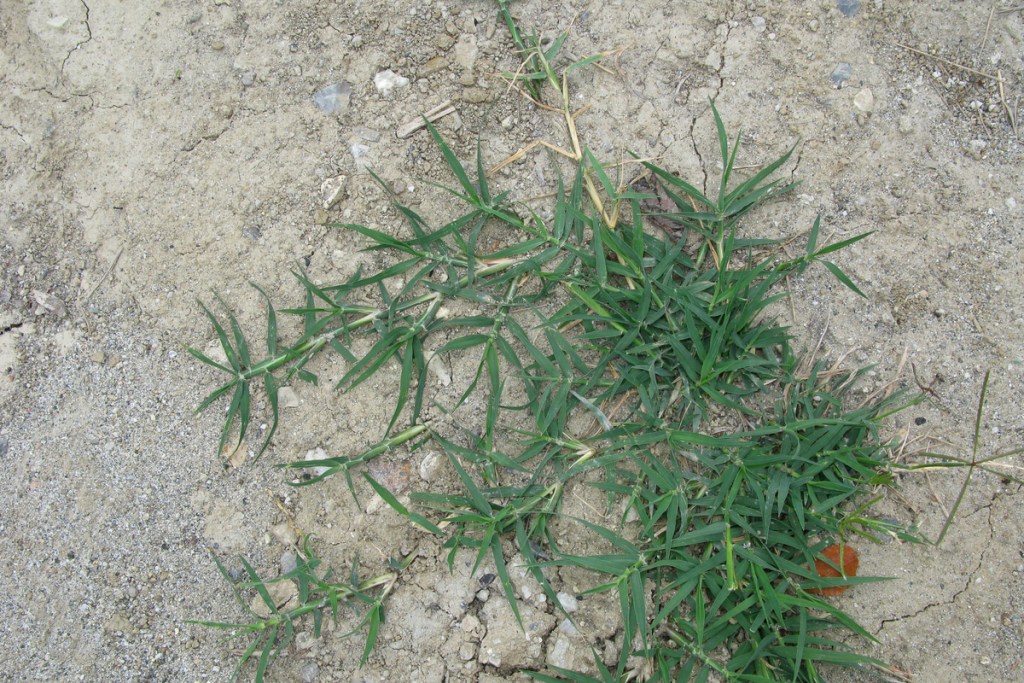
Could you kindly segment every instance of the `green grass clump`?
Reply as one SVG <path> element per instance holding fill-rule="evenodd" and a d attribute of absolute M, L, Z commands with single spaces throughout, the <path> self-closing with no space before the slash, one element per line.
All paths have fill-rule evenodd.
<path fill-rule="evenodd" d="M 755 208 L 795 188 L 772 177 L 789 159 L 792 149 L 743 180 L 734 173 L 740 139 L 731 142 L 712 102 L 723 171 L 714 192 L 708 194 L 649 161 L 641 165 L 676 208 L 660 216 L 677 224 L 679 240 L 653 234 L 643 208 L 655 196 L 618 181 L 576 138 L 565 74 L 554 69 L 539 42 L 515 39 L 537 79 L 560 88 L 573 145 L 571 177 L 560 177 L 550 220 L 490 186 L 478 146 L 474 169 L 465 167 L 433 126 L 427 127 L 458 185 L 446 189 L 465 210 L 435 227 L 408 206 L 395 204 L 405 222 L 404 237 L 352 223 L 334 226 L 395 258 L 388 268 L 323 287 L 298 270 L 305 305 L 277 312 L 267 298 L 266 356 L 258 362 L 232 313 L 225 326 L 206 308 L 227 361 L 224 365 L 191 348 L 197 359 L 230 375 L 200 406 L 231 396 L 220 447 L 244 437 L 251 423 L 253 382 L 262 382 L 273 423 L 259 451 L 267 449 L 278 423 L 277 391 L 294 380 L 316 381 L 311 360 L 331 348 L 348 364 L 336 388 L 348 392 L 390 364 L 400 367 L 395 402 L 379 442 L 361 453 L 277 465 L 295 474 L 321 467 L 317 475 L 291 480 L 295 486 L 312 485 L 341 472 L 355 494 L 354 470 L 398 447 L 416 449 L 429 439 L 446 454 L 460 489 L 414 493 L 412 510 L 366 473 L 363 478 L 392 508 L 439 539 L 452 563 L 459 548 L 476 548 L 477 567 L 489 557 L 512 608 L 519 615 L 502 547 L 503 539 L 514 538 L 536 580 L 556 605 L 553 569 L 570 566 L 594 573 L 593 593 L 612 591 L 622 611 L 621 654 L 615 662 L 594 662 L 604 680 L 705 681 L 820 681 L 822 664 L 864 668 L 882 663 L 848 649 L 840 634 L 870 635 L 816 590 L 877 580 L 869 577 L 820 578 L 812 568 L 823 549 L 856 535 L 892 534 L 917 541 L 913 533 L 870 518 L 869 490 L 889 482 L 889 452 L 877 433 L 882 419 L 900 408 L 897 395 L 858 406 L 848 396 L 860 373 L 826 370 L 819 362 L 802 371 L 788 332 L 769 315 L 769 307 L 784 296 L 783 279 L 819 262 L 858 295 L 857 286 L 826 256 L 868 235 L 820 248 L 818 220 L 810 228 L 802 256 L 782 259 L 779 241 L 743 238 L 740 224 Z M 301 608 L 247 625 L 208 624 L 260 634 L 242 661 L 259 652 L 257 679 L 304 613 L 319 614 L 398 578 L 336 585 L 314 577 L 309 561 L 287 576 L 306 586 Z M 430 358 L 448 354 L 471 359 L 476 368 L 454 401 L 427 394 Z M 565 491 L 571 486 L 595 487 L 622 516 L 614 525 L 568 516 L 560 510 Z M 608 553 L 573 556 L 558 545 L 567 527 L 592 536 Z M 277 313 L 300 317 L 300 338 L 285 346 L 277 339 Z M 463 414 L 461 430 L 431 416 L 459 413 L 472 399 L 485 408 L 478 422 Z M 383 588 L 372 603 L 364 662 L 377 636 Z M 533 673 L 538 680 L 596 680 L 579 672 Z M 369 350 L 358 356 L 352 350 L 359 335 L 370 336 Z M 503 245 L 485 252 L 490 234 L 508 235 Z M 245 565 L 256 590 L 263 582 Z"/>
<path fill-rule="evenodd" d="M 273 579 L 263 580 L 245 558 L 240 559 L 249 580 L 236 583 L 219 559 L 214 556 L 218 569 L 229 584 L 241 608 L 251 616 L 253 620 L 243 623 L 204 621 L 188 622 L 231 632 L 231 638 L 249 637 L 251 642 L 240 657 L 234 676 L 238 676 L 243 666 L 251 659 L 256 660 L 255 681 L 262 681 L 268 667 L 294 640 L 297 622 L 306 617 L 311 617 L 314 636 L 320 638 L 324 617 L 329 616 L 337 625 L 339 609 L 343 607 L 358 611 L 359 607 L 366 608 L 356 627 L 344 636 L 350 636 L 366 626 L 367 630 L 361 663 L 365 663 L 374 647 L 383 618 L 383 602 L 394 587 L 399 576 L 416 556 L 414 552 L 401 562 L 391 560 L 392 572 L 361 581 L 358 574 L 358 558 L 354 562 L 349 582 L 333 579 L 333 571 L 327 570 L 317 575 L 322 563 L 311 547 L 311 538 L 306 536 L 294 569 Z M 276 602 L 267 586 L 292 582 L 295 589 L 283 605 Z M 262 608 L 258 612 L 244 599 L 243 594 L 255 594 Z"/>

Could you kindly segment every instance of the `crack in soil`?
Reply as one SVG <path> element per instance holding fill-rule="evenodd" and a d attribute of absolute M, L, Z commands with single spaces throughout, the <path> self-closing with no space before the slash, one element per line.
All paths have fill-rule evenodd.
<path fill-rule="evenodd" d="M 55 85 L 59 85 L 60 81 L 64 74 L 64 70 L 68 61 L 75 52 L 84 45 L 93 39 L 91 28 L 89 21 L 90 17 L 90 8 L 84 0 L 79 0 L 85 9 L 85 17 L 84 21 L 87 32 L 87 39 L 78 43 L 67 54 L 61 64 L 60 70 L 60 74 Z"/>
<path fill-rule="evenodd" d="M 30 144 L 23 134 L 16 126 L 0 122 L 0 129 L 12 131 L 17 135 L 26 146 L 29 146 Z"/>
<path fill-rule="evenodd" d="M 985 558 L 990 546 L 994 533 L 993 513 L 992 509 L 994 504 L 1002 494 L 995 493 L 988 503 L 977 508 L 975 512 L 987 511 L 986 521 L 988 528 L 988 538 L 980 555 L 977 563 L 967 576 L 963 587 L 957 591 L 947 600 L 930 603 L 911 613 L 889 618 L 882 620 L 875 634 L 880 634 L 889 624 L 899 622 L 905 619 L 912 619 L 924 614 L 934 608 L 946 606 L 955 604 L 958 598 L 969 590 L 974 581 L 975 576 L 985 564 Z"/>
<path fill-rule="evenodd" d="M 0 327 L 0 337 L 8 333 L 13 331 L 20 330 L 23 325 L 25 325 L 25 321 L 21 321 L 5 325 L 7 326 Z"/>
<path fill-rule="evenodd" d="M 703 176 L 702 188 L 706 196 L 708 192 L 708 177 L 707 168 L 694 135 L 694 131 L 697 123 L 698 116 L 693 116 L 690 123 L 689 136 L 693 150 L 698 160 L 698 164 Z"/>
<path fill-rule="evenodd" d="M 800 182 L 797 177 L 802 157 L 802 146 L 798 146 L 794 153 L 795 157 L 790 175 L 790 183 Z"/>
<path fill-rule="evenodd" d="M 732 30 L 730 21 L 727 17 L 724 22 L 725 28 L 725 35 L 719 48 L 721 57 L 718 67 L 715 72 L 718 81 L 711 99 L 716 100 L 723 89 L 725 84 L 723 73 L 726 61 L 726 52 L 725 47 L 728 43 Z M 697 158 L 704 177 L 702 186 L 705 196 L 709 194 L 708 182 L 709 180 L 707 166 L 699 150 L 694 134 L 698 116 L 691 117 L 689 135 L 694 152 Z M 732 16 L 732 6 L 730 5 L 726 12 L 727 16 Z"/>

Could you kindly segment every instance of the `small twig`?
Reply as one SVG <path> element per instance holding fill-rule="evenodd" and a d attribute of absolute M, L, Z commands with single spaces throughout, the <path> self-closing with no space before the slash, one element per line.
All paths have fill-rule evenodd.
<path fill-rule="evenodd" d="M 305 537 L 304 532 L 298 527 L 290 510 L 286 508 L 278 496 L 268 488 L 266 491 L 268 495 L 285 517 L 288 526 L 295 535 L 297 540 L 289 544 L 293 549 L 299 549 L 298 542 Z"/>
<path fill-rule="evenodd" d="M 1008 14 L 1019 11 L 1024 10 L 1024 4 L 1016 5 L 1016 6 L 1000 10 L 999 9 L 999 14 L 1003 15 Z"/>
<path fill-rule="evenodd" d="M 933 498 L 943 512 L 943 516 L 949 518 L 949 513 L 948 509 L 944 504 L 942 500 L 936 491 L 929 476 L 929 472 L 925 470 L 925 480 L 929 489 L 932 494 Z"/>
<path fill-rule="evenodd" d="M 915 382 L 918 386 L 920 390 L 933 396 L 937 400 L 941 400 L 941 399 L 937 392 L 932 388 L 938 378 L 936 376 L 929 385 L 925 386 L 921 381 L 918 376 L 915 363 L 911 363 L 912 370 Z"/>
<path fill-rule="evenodd" d="M 1019 134 L 1017 128 L 1017 123 L 1016 112 L 1019 108 L 1020 95 L 1016 95 L 1014 101 L 1014 105 L 1012 110 L 1014 113 L 1012 119 L 1011 119 L 1013 126 L 1015 137 L 1019 138 Z"/>
<path fill-rule="evenodd" d="M 995 11 L 995 7 L 992 7 L 989 14 L 985 31 L 981 44 L 979 48 L 979 52 L 984 50 L 986 44 L 989 37 L 992 21 Z"/>
<path fill-rule="evenodd" d="M 407 138 L 419 130 L 426 126 L 426 121 L 433 122 L 456 111 L 449 100 L 422 114 L 414 120 L 408 122 L 397 129 L 396 136 L 401 139 Z"/>
<path fill-rule="evenodd" d="M 892 677 L 890 680 L 900 683 L 912 683 L 914 675 L 909 672 L 891 667 L 880 666 L 877 664 L 871 664 L 870 666 L 883 674 L 886 674 Z"/>
<path fill-rule="evenodd" d="M 675 89 L 673 99 L 678 98 L 680 92 L 687 80 L 690 78 L 691 74 L 687 73 L 680 79 Z"/>
<path fill-rule="evenodd" d="M 805 354 L 795 374 L 797 378 L 805 379 L 809 378 L 811 369 L 814 363 L 814 359 L 817 358 L 830 325 L 831 319 L 831 310 L 829 310 L 824 326 L 813 349 L 809 353 Z"/>
<path fill-rule="evenodd" d="M 517 161 L 538 146 L 543 146 L 574 161 L 578 161 L 573 153 L 567 150 L 561 148 L 544 140 L 538 139 L 528 144 L 516 152 L 487 170 L 487 175 L 491 176 L 507 166 Z"/>
<path fill-rule="evenodd" d="M 902 431 L 902 436 L 899 440 L 899 446 L 893 449 L 890 449 L 890 459 L 893 464 L 899 464 L 906 455 L 906 450 L 910 440 L 910 429 L 908 428 Z"/>
<path fill-rule="evenodd" d="M 788 273 L 785 277 L 786 287 L 786 296 L 789 306 L 792 321 L 795 325 L 797 319 L 795 309 L 793 294 L 792 295 L 793 289 L 790 276 Z"/>
<path fill-rule="evenodd" d="M 998 76 L 992 75 L 952 61 L 909 46 L 901 43 L 893 43 L 893 45 L 954 67 L 973 74 L 996 81 L 1000 80 Z"/>
<path fill-rule="evenodd" d="M 1016 106 L 1016 99 L 1013 108 L 1010 107 L 1005 96 L 1004 85 L 1001 69 L 997 70 L 999 95 L 1005 111 L 1014 133 L 1015 137 L 1018 137 L 1018 132 L 1015 112 Z"/>
<path fill-rule="evenodd" d="M 985 330 L 976 316 L 973 310 L 969 308 L 968 312 L 972 321 L 980 334 L 985 335 Z"/>
<path fill-rule="evenodd" d="M 112 263 L 102 276 L 88 293 L 82 300 L 83 304 L 89 300 L 103 282 L 111 273 L 116 266 L 124 250 L 123 246 L 116 255 Z"/>
<path fill-rule="evenodd" d="M 873 391 L 861 402 L 861 406 L 879 402 L 890 397 L 895 393 L 898 382 L 904 371 L 909 355 L 909 349 L 905 347 L 897 366 L 890 380 Z"/>

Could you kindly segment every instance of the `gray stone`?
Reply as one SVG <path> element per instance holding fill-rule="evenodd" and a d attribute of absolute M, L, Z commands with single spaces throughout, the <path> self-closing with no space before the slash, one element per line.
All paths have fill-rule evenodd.
<path fill-rule="evenodd" d="M 354 135 L 368 142 L 376 142 L 380 140 L 381 136 L 381 132 L 362 126 L 358 126 L 353 129 Z"/>
<path fill-rule="evenodd" d="M 440 454 L 436 451 L 425 451 L 419 466 L 419 475 L 425 482 L 430 482 L 436 479 L 443 465 L 443 461 Z"/>
<path fill-rule="evenodd" d="M 293 388 L 289 387 L 283 387 L 279 389 L 278 395 L 279 407 L 290 409 L 299 407 L 300 401 L 297 394 Z"/>
<path fill-rule="evenodd" d="M 839 63 L 832 72 L 831 79 L 836 88 L 841 88 L 844 83 L 850 79 L 852 75 L 852 65 L 848 63 Z"/>
<path fill-rule="evenodd" d="M 333 114 L 345 111 L 348 107 L 351 99 L 352 89 L 350 85 L 342 80 L 325 86 L 316 91 L 312 97 L 315 106 L 322 112 L 328 114 Z"/>
<path fill-rule="evenodd" d="M 286 574 L 294 570 L 297 565 L 297 557 L 295 551 L 288 550 L 283 553 L 280 559 L 280 569 L 282 574 Z"/>
<path fill-rule="evenodd" d="M 578 601 L 574 596 L 564 592 L 558 592 L 556 596 L 562 608 L 568 613 L 572 613 L 578 611 Z"/>
<path fill-rule="evenodd" d="M 837 0 L 837 7 L 844 16 L 848 17 L 852 17 L 859 13 L 861 6 L 861 0 Z"/>

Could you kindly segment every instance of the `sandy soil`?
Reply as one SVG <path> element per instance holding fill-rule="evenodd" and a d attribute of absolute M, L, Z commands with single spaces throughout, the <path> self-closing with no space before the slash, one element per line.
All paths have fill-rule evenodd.
<path fill-rule="evenodd" d="M 357 508 L 340 480 L 295 492 L 271 464 L 301 457 L 312 448 L 344 454 L 378 439 L 387 419 L 378 397 L 390 387 L 387 375 L 346 396 L 302 384 L 271 449 L 258 464 L 226 470 L 215 455 L 220 413 L 191 414 L 219 378 L 184 353 L 185 343 L 205 348 L 215 340 L 195 301 L 219 293 L 258 336 L 262 303 L 247 282 L 260 283 L 280 306 L 299 303 L 290 269 L 299 261 L 322 283 L 381 265 L 353 236 L 324 226 L 325 219 L 360 222 L 387 231 L 399 223 L 387 199 L 361 167 L 367 162 L 425 216 L 446 216 L 445 199 L 419 181 L 447 181 L 439 154 L 424 133 L 397 139 L 396 128 L 447 99 L 458 110 L 438 126 L 465 159 L 482 137 L 486 160 L 495 163 L 538 137 L 564 141 L 558 120 L 510 92 L 497 74 L 519 66 L 491 2 L 210 0 L 194 1 L 0 0 L 0 260 L 0 456 L 6 503 L 0 513 L 0 680 L 227 680 L 239 646 L 185 620 L 242 618 L 206 549 L 236 568 L 239 553 L 273 576 L 292 538 L 287 522 L 315 534 L 323 558 L 344 572 L 357 553 L 367 571 L 380 571 L 387 556 L 422 541 L 385 507 Z M 800 236 L 820 213 L 830 240 L 876 230 L 837 259 L 868 296 L 859 300 L 822 271 L 795 282 L 789 323 L 809 341 L 823 336 L 823 353 L 875 365 L 877 384 L 890 380 L 903 355 L 938 397 L 895 418 L 890 429 L 919 448 L 968 453 L 983 373 L 994 371 L 982 432 L 984 454 L 1024 444 L 1022 299 L 1024 226 L 1024 155 L 1014 124 L 1021 116 L 1024 16 L 1009 0 L 926 2 L 863 1 L 856 16 L 844 16 L 833 1 L 514 2 L 523 26 L 551 34 L 573 25 L 567 48 L 579 56 L 625 47 L 607 73 L 583 69 L 573 80 L 584 139 L 600 158 L 615 160 L 633 149 L 701 184 L 714 153 L 708 98 L 714 96 L 730 130 L 744 130 L 743 165 L 758 164 L 799 142 L 787 172 L 804 181 L 796 196 L 761 210 L 746 223 L 753 234 Z M 896 579 L 855 589 L 840 600 L 879 640 L 863 648 L 922 681 L 1016 681 L 1024 677 L 1024 514 L 1019 489 L 996 476 L 977 476 L 950 536 L 942 546 L 887 544 L 861 548 L 863 570 Z M 360 671 L 358 644 L 331 632 L 319 641 L 303 635 L 272 671 L 272 681 L 489 681 L 513 679 L 517 669 L 579 660 L 615 635 L 614 610 L 598 600 L 581 605 L 582 635 L 565 634 L 548 607 L 527 601 L 525 638 L 501 598 L 475 599 L 485 567 L 472 577 L 464 557 L 449 574 L 441 548 L 420 544 L 420 556 L 395 592 L 377 651 Z M 905 476 L 883 512 L 936 536 L 964 472 Z M 520 198 L 552 190 L 549 156 L 536 153 L 495 179 Z M 399 454 L 376 473 L 400 489 L 444 485 L 419 478 L 422 454 Z M 314 91 L 342 80 L 352 87 L 343 112 L 325 115 L 313 103 Z M 344 199 L 324 214 L 321 183 L 344 175 Z M 372 81 L 385 68 L 411 80 L 385 97 Z M 588 577 L 565 573 L 559 579 L 570 593 L 586 588 Z M 324 359 L 318 367 L 329 387 L 343 365 Z M 847 63 L 850 78 L 838 89 L 832 75 Z"/>

